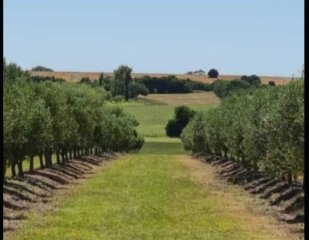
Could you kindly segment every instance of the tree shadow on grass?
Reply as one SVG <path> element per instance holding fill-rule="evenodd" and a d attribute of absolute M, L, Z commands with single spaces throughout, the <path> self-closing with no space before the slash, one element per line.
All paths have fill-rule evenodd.
<path fill-rule="evenodd" d="M 33 187 L 29 184 L 30 185 L 25 185 L 17 184 L 20 182 L 6 182 L 5 181 L 4 186 L 8 186 L 12 188 L 14 188 L 20 191 L 24 191 L 29 193 L 30 194 L 35 195 L 41 197 L 46 197 L 49 195 L 45 194 L 39 193 L 35 191 L 34 191 L 30 188 Z"/>
<path fill-rule="evenodd" d="M 10 209 L 15 210 L 22 210 L 27 208 L 23 206 L 19 206 L 12 202 L 9 202 L 5 200 L 3 200 L 3 206 Z"/>
<path fill-rule="evenodd" d="M 21 214 L 14 216 L 8 216 L 4 215 L 3 218 L 5 220 L 22 220 L 26 219 L 25 215 Z"/>
<path fill-rule="evenodd" d="M 14 196 L 19 199 L 32 202 L 36 202 L 35 200 L 24 194 L 20 192 L 19 191 L 18 189 L 14 189 L 14 188 L 11 189 L 6 186 L 3 186 L 3 193 L 5 193 L 9 195 Z"/>
<path fill-rule="evenodd" d="M 68 180 L 62 177 L 59 176 L 61 175 L 56 175 L 49 173 L 46 171 L 42 172 L 38 171 L 33 174 L 34 175 L 38 175 L 44 177 L 63 185 L 66 184 L 70 183 L 69 182 Z"/>

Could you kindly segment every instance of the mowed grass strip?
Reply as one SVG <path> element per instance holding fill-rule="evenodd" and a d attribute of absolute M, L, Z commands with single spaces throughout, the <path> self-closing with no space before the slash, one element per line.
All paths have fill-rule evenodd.
<path fill-rule="evenodd" d="M 166 104 L 175 106 L 184 105 L 203 105 L 206 107 L 215 107 L 219 105 L 220 104 L 220 100 L 212 91 L 210 92 L 191 93 L 181 94 L 149 94 L 145 97 L 141 97 L 142 99 L 158 101 Z"/>
<path fill-rule="evenodd" d="M 190 177 L 190 171 L 179 159 L 184 152 L 179 141 L 175 139 L 160 141 L 148 138 L 145 146 L 140 153 L 127 155 L 121 159 L 114 161 L 92 178 L 77 186 L 68 193 L 57 198 L 54 204 L 58 208 L 50 212 L 31 213 L 21 229 L 15 233 L 10 235 L 8 239 L 21 240 L 43 240 L 55 239 L 76 240 L 115 239 L 119 240 L 154 239 L 203 239 L 216 240 L 233 239 L 238 240 L 247 239 L 262 239 L 258 232 L 247 232 L 246 224 L 230 216 L 225 216 L 217 205 L 222 203 L 222 199 L 211 199 L 206 188 Z"/>

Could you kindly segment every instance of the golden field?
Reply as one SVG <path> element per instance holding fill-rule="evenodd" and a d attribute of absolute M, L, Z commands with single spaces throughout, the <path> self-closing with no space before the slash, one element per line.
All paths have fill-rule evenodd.
<path fill-rule="evenodd" d="M 69 82 L 79 82 L 83 77 L 87 77 L 92 80 L 98 80 L 101 72 L 55 72 L 35 71 L 30 71 L 31 76 L 53 76 L 56 78 L 62 78 Z M 132 73 L 132 78 L 138 78 L 146 75 L 154 77 L 159 77 L 173 75 L 178 78 L 187 79 L 187 78 L 193 81 L 201 82 L 206 83 L 210 83 L 217 79 L 213 78 L 211 79 L 206 75 L 198 75 L 176 74 L 166 74 L 160 73 L 156 74 L 142 73 Z M 274 81 L 278 85 L 285 84 L 291 80 L 291 77 L 269 76 L 259 76 L 263 84 L 268 84 L 270 81 Z M 218 79 L 225 80 L 231 80 L 236 79 L 241 77 L 241 75 L 219 75 Z M 103 74 L 111 76 L 113 75 L 113 73 L 107 72 L 103 72 Z"/>

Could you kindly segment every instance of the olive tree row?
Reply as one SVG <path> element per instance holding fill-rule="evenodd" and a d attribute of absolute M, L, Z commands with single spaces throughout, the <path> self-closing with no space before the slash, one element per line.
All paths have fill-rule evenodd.
<path fill-rule="evenodd" d="M 201 152 L 205 154 L 213 154 L 231 158 L 237 162 L 255 170 L 263 171 L 270 175 L 284 179 L 290 182 L 296 181 L 298 177 L 304 175 L 304 81 L 295 81 L 286 85 L 275 87 L 270 86 L 244 93 L 233 94 L 232 96 L 224 100 L 221 106 L 203 113 L 199 112 L 183 131 L 181 137 L 185 148 L 194 152 Z"/>
<path fill-rule="evenodd" d="M 68 83 L 44 82 L 36 83 L 28 81 L 26 77 L 18 77 L 12 81 L 4 81 L 4 102 L 3 106 L 4 126 L 3 137 L 4 141 L 3 172 L 5 176 L 6 167 L 11 166 L 13 175 L 16 175 L 16 165 L 18 168 L 18 174 L 23 176 L 23 161 L 28 157 L 30 161 L 30 171 L 33 171 L 33 162 L 34 156 L 39 156 L 41 168 L 52 166 L 52 154 L 56 155 L 57 163 L 61 164 L 66 162 L 71 158 L 87 154 L 97 154 L 108 151 L 127 151 L 141 148 L 143 144 L 143 139 L 137 135 L 136 129 L 138 122 L 131 116 L 125 115 L 121 109 L 108 108 L 104 103 L 106 98 L 106 93 L 104 89 L 100 88 L 92 88 L 91 86 Z"/>

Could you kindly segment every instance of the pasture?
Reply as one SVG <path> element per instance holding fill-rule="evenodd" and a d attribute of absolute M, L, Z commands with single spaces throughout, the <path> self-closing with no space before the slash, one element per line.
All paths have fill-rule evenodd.
<path fill-rule="evenodd" d="M 147 137 L 162 137 L 166 136 L 165 131 L 165 127 L 169 119 L 173 117 L 174 111 L 175 106 L 186 105 L 192 109 L 198 111 L 202 111 L 219 105 L 220 101 L 211 91 L 206 93 L 180 94 L 150 94 L 137 100 L 132 100 L 128 102 L 122 102 L 109 104 L 109 106 L 117 106 L 123 108 L 125 112 L 126 112 L 136 117 L 140 124 L 137 129 L 140 135 Z"/>

